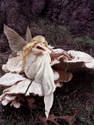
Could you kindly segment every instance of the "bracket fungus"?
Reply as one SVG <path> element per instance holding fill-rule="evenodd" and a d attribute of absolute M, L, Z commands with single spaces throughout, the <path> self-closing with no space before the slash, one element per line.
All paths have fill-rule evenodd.
<path fill-rule="evenodd" d="M 31 94 L 42 96 L 44 97 L 45 110 L 45 114 L 47 118 L 49 115 L 50 110 L 53 104 L 54 92 L 55 91 L 57 87 L 62 87 L 64 81 L 65 82 L 69 82 L 73 77 L 72 71 L 80 69 L 83 68 L 87 68 L 93 70 L 94 70 L 94 58 L 84 52 L 71 50 L 67 51 L 65 51 L 62 49 L 55 49 L 49 45 L 48 44 L 44 36 L 39 35 L 32 38 L 32 36 L 29 28 L 27 28 L 26 36 L 26 40 L 25 40 L 17 33 L 12 29 L 5 25 L 4 26 L 4 32 L 8 40 L 11 50 L 17 54 L 14 57 L 13 55 L 8 59 L 7 63 L 2 66 L 2 71 L 3 69 L 6 73 L 6 74 L 0 78 L 0 85 L 6 87 L 3 91 L 3 93 L 0 97 L 0 101 L 3 105 L 7 105 L 8 103 L 16 108 L 19 108 L 21 104 L 19 100 L 20 95 L 24 95 L 27 99 Z"/>

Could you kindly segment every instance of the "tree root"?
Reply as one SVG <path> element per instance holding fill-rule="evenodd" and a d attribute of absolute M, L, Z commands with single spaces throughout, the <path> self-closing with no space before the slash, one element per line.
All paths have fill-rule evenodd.
<path fill-rule="evenodd" d="M 73 124 L 75 121 L 77 117 L 77 115 L 78 115 L 80 110 L 78 109 L 76 109 L 74 115 L 72 116 L 56 116 L 53 114 L 48 116 L 50 117 L 47 118 L 40 116 L 40 120 L 42 121 L 43 125 L 48 125 L 47 121 L 49 121 L 55 124 L 56 125 L 61 125 L 55 120 L 57 119 L 61 119 L 67 121 L 69 125 L 73 125 Z"/>

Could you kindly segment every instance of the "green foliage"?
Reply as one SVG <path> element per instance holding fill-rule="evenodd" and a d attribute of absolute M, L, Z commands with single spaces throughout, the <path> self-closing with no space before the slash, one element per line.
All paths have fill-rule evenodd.
<path fill-rule="evenodd" d="M 94 40 L 93 40 L 88 36 L 81 37 L 83 36 L 79 37 L 78 37 L 74 39 L 75 42 L 79 42 L 83 44 L 94 44 Z"/>

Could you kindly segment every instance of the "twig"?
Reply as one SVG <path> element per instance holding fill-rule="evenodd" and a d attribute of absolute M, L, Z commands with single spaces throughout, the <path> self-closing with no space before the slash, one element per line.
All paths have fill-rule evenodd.
<path fill-rule="evenodd" d="M 33 80 L 31 80 L 31 81 L 27 88 L 25 92 L 25 96 L 27 92 L 32 83 Z"/>
<path fill-rule="evenodd" d="M 48 125 L 47 122 L 47 121 L 51 121 L 52 122 L 56 125 L 61 125 L 57 122 L 56 121 L 55 119 L 59 119 L 66 120 L 67 121 L 69 125 L 72 125 L 76 119 L 77 116 L 79 112 L 79 110 L 75 110 L 75 114 L 72 116 L 60 116 L 50 115 L 48 118 L 40 117 L 40 119 L 44 125 Z"/>

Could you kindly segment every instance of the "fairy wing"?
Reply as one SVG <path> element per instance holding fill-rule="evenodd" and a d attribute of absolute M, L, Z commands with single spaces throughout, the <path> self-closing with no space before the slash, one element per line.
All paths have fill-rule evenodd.
<path fill-rule="evenodd" d="M 27 27 L 26 34 L 26 41 L 29 42 L 31 41 L 32 37 L 32 35 L 29 27 Z"/>
<path fill-rule="evenodd" d="M 17 52 L 17 51 L 21 51 L 24 46 L 26 45 L 26 41 L 17 33 L 12 29 L 5 25 L 4 26 L 4 32 L 8 40 L 9 44 L 9 45 L 12 51 Z"/>

